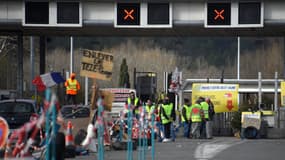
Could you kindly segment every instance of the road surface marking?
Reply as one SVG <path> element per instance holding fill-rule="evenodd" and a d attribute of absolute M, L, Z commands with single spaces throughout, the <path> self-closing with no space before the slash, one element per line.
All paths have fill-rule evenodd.
<path fill-rule="evenodd" d="M 238 140 L 229 140 L 227 141 L 215 140 L 211 142 L 207 142 L 199 145 L 196 149 L 194 155 L 195 159 L 200 160 L 208 160 L 212 158 L 217 155 L 217 154 L 230 147 L 236 145 L 240 144 L 245 142 L 245 140 L 242 141 Z"/>

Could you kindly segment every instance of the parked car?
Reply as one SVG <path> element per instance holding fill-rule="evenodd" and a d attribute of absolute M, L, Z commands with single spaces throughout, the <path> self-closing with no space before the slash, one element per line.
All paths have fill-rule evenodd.
<path fill-rule="evenodd" d="M 4 118 L 7 122 L 9 126 L 9 129 L 12 130 L 16 129 L 22 126 L 26 123 L 30 121 L 30 119 L 33 114 L 37 114 L 37 110 L 35 101 L 30 99 L 8 99 L 10 100 L 6 100 L 0 101 L 0 116 Z"/>
<path fill-rule="evenodd" d="M 7 99 L 9 100 L 4 100 L 0 101 L 0 117 L 2 117 L 6 120 L 9 127 L 9 133 L 10 133 L 14 132 L 12 131 L 21 127 L 26 123 L 30 121 L 31 117 L 37 115 L 37 110 L 35 101 L 30 99 Z M 40 140 L 40 136 L 39 133 L 36 137 L 35 142 L 35 144 L 39 144 Z M 3 150 L 0 150 L 0 158 L 3 158 L 5 149 L 1 149 Z M 14 141 L 13 144 L 15 143 Z"/>

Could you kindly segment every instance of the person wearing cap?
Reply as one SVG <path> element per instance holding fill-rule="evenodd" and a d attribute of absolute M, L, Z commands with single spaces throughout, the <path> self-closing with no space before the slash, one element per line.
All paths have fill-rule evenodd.
<path fill-rule="evenodd" d="M 67 101 L 68 105 L 71 99 L 71 103 L 72 105 L 76 105 L 77 104 L 76 101 L 76 96 L 78 92 L 79 89 L 80 91 L 80 86 L 79 82 L 74 78 L 76 77 L 75 73 L 71 73 L 70 78 L 66 80 L 65 85 L 66 89 Z"/>

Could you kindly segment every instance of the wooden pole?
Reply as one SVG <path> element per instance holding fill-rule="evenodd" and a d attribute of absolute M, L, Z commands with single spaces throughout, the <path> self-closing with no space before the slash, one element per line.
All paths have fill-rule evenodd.
<path fill-rule="evenodd" d="M 93 81 L 92 90 L 91 102 L 90 109 L 90 123 L 92 120 L 93 116 L 95 112 L 95 110 L 97 107 L 97 105 L 96 104 L 98 95 L 97 90 L 98 87 L 96 83 L 96 79 L 94 77 Z"/>

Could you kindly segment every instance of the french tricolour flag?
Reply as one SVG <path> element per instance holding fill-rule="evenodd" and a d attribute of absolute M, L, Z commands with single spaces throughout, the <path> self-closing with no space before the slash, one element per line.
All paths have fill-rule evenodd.
<path fill-rule="evenodd" d="M 36 76 L 34 80 L 32 81 L 34 85 L 36 85 L 38 90 L 40 91 L 44 91 L 47 87 L 51 87 L 56 85 L 57 84 L 61 84 L 59 83 L 65 82 L 65 81 L 61 75 L 60 72 L 51 72 L 49 73 L 43 74 L 39 76 Z"/>

